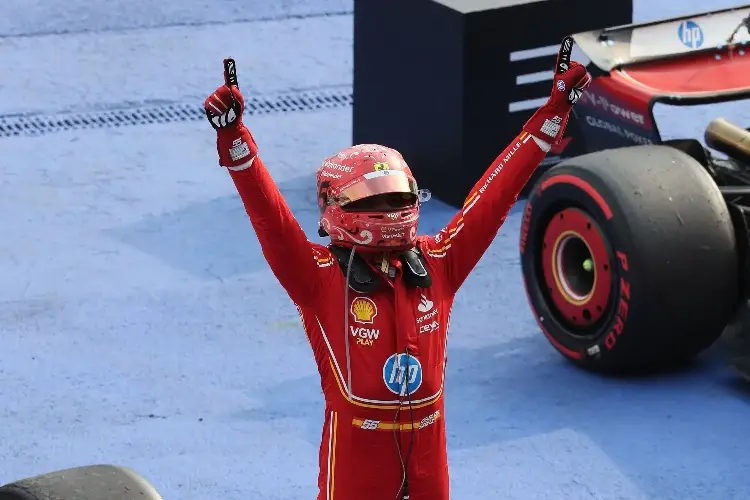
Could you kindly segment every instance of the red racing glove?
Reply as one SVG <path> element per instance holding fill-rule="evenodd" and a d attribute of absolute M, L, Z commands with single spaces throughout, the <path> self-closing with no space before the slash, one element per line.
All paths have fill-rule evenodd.
<path fill-rule="evenodd" d="M 584 66 L 577 62 L 570 60 L 574 41 L 571 37 L 564 37 L 558 55 L 553 82 L 552 94 L 546 103 L 536 111 L 532 117 L 524 124 L 523 130 L 540 140 L 552 144 L 557 144 L 562 138 L 573 106 L 581 96 L 584 90 L 591 82 L 591 77 Z"/>
<path fill-rule="evenodd" d="M 250 166 L 258 151 L 257 145 L 250 132 L 242 122 L 242 116 L 244 109 L 244 99 L 238 86 L 235 61 L 231 59 L 224 59 L 224 74 L 225 84 L 219 87 L 205 99 L 204 107 L 208 120 L 217 132 L 217 148 L 220 165 L 235 170 L 241 170 Z"/>

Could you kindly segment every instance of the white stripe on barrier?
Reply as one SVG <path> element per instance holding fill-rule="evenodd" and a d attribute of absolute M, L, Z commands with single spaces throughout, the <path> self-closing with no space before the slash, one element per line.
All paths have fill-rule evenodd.
<path fill-rule="evenodd" d="M 513 52 L 510 53 L 510 62 L 539 58 L 552 55 L 556 55 L 560 47 L 559 43 L 554 45 L 552 45 L 522 50 Z"/>
<path fill-rule="evenodd" d="M 518 75 L 516 78 L 516 85 L 522 85 L 532 83 L 536 83 L 551 80 L 553 77 L 553 71 L 545 71 L 541 72 L 537 72 L 528 74 Z"/>
<path fill-rule="evenodd" d="M 550 0 L 433 0 L 434 2 L 445 6 L 462 13 L 468 13 L 494 9 L 513 7 L 514 6 L 541 2 Z"/>
<path fill-rule="evenodd" d="M 547 102 L 548 97 L 544 96 L 546 97 L 520 101 L 510 102 L 508 107 L 508 111 L 512 113 L 515 112 L 530 110 L 538 108 Z"/>

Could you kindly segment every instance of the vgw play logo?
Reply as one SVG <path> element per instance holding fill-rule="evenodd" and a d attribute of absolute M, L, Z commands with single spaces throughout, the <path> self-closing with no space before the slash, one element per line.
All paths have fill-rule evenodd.
<path fill-rule="evenodd" d="M 689 20 L 681 22 L 678 28 L 678 35 L 681 42 L 689 48 L 694 49 L 700 48 L 704 41 L 703 33 L 701 27 L 694 21 Z"/>

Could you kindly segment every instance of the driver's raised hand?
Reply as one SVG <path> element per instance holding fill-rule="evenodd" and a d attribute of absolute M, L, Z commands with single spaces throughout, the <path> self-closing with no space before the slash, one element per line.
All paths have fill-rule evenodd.
<path fill-rule="evenodd" d="M 244 98 L 239 89 L 234 59 L 224 59 L 224 84 L 212 92 L 204 101 L 204 108 L 207 118 L 216 131 L 217 135 L 217 149 L 220 165 L 235 170 L 241 170 L 250 166 L 257 153 L 257 146 L 250 132 L 243 123 L 242 118 L 244 110 Z"/>
<path fill-rule="evenodd" d="M 572 37 L 565 37 L 558 53 L 550 98 L 528 121 L 522 129 L 540 140 L 555 145 L 562 137 L 572 108 L 581 96 L 584 90 L 591 82 L 591 77 L 584 66 L 577 62 L 571 60 L 573 41 Z"/>

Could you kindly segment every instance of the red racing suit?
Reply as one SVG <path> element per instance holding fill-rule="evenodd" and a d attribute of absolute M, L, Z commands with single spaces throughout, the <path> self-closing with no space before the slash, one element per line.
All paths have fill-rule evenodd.
<path fill-rule="evenodd" d="M 318 500 L 392 500 L 397 496 L 403 480 L 402 460 L 406 465 L 411 500 L 448 500 L 449 488 L 443 393 L 446 360 L 446 345 L 451 309 L 456 292 L 488 248 L 528 179 L 546 154 L 530 134 L 523 132 L 500 154 L 467 196 L 464 206 L 436 236 L 420 236 L 417 241 L 432 279 L 432 286 L 424 289 L 405 286 L 399 260 L 391 261 L 397 269 L 396 277 L 374 292 L 365 294 L 349 289 L 345 304 L 345 274 L 327 246 L 309 242 L 259 157 L 246 170 L 230 172 L 271 269 L 297 307 L 320 373 L 325 402 L 325 419 L 319 457 Z M 405 377 L 413 393 L 406 399 L 398 389 Z M 347 335 L 351 371 L 347 370 Z"/>

